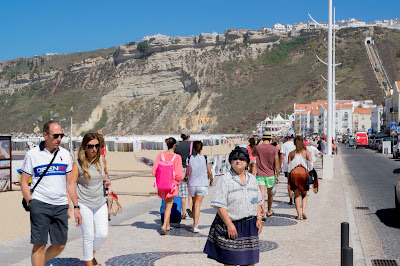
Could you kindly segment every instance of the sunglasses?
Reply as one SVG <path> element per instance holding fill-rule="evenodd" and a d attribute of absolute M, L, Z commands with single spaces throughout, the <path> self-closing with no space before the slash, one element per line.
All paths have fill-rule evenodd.
<path fill-rule="evenodd" d="M 234 158 L 231 160 L 236 161 L 234 160 L 246 161 L 246 158 Z"/>
<path fill-rule="evenodd" d="M 98 149 L 100 146 L 100 144 L 89 144 L 87 145 L 88 149 L 93 149 L 95 147 Z"/>
<path fill-rule="evenodd" d="M 63 138 L 64 136 L 64 134 L 47 134 L 53 137 L 54 139 L 58 139 L 59 137 Z"/>

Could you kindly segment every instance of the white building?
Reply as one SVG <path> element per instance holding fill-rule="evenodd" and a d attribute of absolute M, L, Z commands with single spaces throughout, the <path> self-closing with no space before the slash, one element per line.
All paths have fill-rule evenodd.
<path fill-rule="evenodd" d="M 274 117 L 267 116 L 266 119 L 257 124 L 257 128 L 261 130 L 261 132 L 266 131 L 270 131 L 273 136 L 283 136 L 291 129 L 294 117 L 290 115 L 288 119 L 285 119 L 279 114 Z"/>
<path fill-rule="evenodd" d="M 364 22 L 360 20 L 352 18 L 351 19 L 339 21 L 338 23 L 340 27 L 359 27 L 366 26 L 366 22 Z"/>
<path fill-rule="evenodd" d="M 382 105 L 378 105 L 380 106 L 372 107 L 371 108 L 371 125 L 372 133 L 376 133 L 381 132 L 382 126 L 382 119 L 383 109 Z"/>
<path fill-rule="evenodd" d="M 293 25 L 293 30 L 295 31 L 299 31 L 305 29 L 307 29 L 307 23 L 301 22 L 297 23 Z"/>
<path fill-rule="evenodd" d="M 273 25 L 272 29 L 275 30 L 279 32 L 286 32 L 286 26 L 282 24 L 278 23 L 277 23 Z"/>

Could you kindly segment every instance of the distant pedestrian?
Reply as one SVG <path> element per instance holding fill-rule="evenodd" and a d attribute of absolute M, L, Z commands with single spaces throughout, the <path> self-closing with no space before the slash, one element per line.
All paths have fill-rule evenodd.
<path fill-rule="evenodd" d="M 33 244 L 31 259 L 32 265 L 44 265 L 49 260 L 59 255 L 64 249 L 67 242 L 68 230 L 68 208 L 67 189 L 73 203 L 76 226 L 80 226 L 82 219 L 79 209 L 75 184 L 71 173 L 72 169 L 71 155 L 68 151 L 60 146 L 64 134 L 61 126 L 56 121 L 49 121 L 43 127 L 43 136 L 45 141 L 40 143 L 40 145 L 27 152 L 24 161 L 21 178 L 21 190 L 24 198 L 30 210 L 31 236 L 31 244 Z M 42 173 L 46 170 L 51 162 L 53 167 L 49 168 L 31 195 L 28 179 L 32 178 L 32 182 L 31 187 L 34 187 Z M 49 234 L 50 236 L 51 246 L 46 250 Z"/>
<path fill-rule="evenodd" d="M 256 177 L 263 199 L 265 198 L 265 189 L 267 189 L 268 201 L 268 211 L 266 211 L 265 205 L 265 201 L 263 202 L 262 207 L 262 212 L 263 220 L 270 216 L 274 214 L 274 212 L 272 209 L 272 205 L 273 199 L 272 190 L 277 183 L 279 183 L 279 179 L 280 163 L 277 148 L 269 143 L 272 138 L 271 132 L 264 132 L 262 137 L 263 141 L 260 145 L 256 146 L 253 151 L 253 155 L 257 157 L 257 173 Z"/>
<path fill-rule="evenodd" d="M 281 166 L 283 163 L 283 171 L 286 178 L 287 176 L 288 180 L 288 188 L 289 200 L 288 204 L 293 205 L 293 203 L 292 188 L 291 190 L 288 174 L 288 169 L 287 165 L 288 163 L 288 159 L 289 153 L 296 149 L 296 145 L 295 147 L 293 140 L 294 140 L 294 135 L 292 134 L 288 136 L 287 137 L 288 140 L 282 145 L 281 151 L 280 164 Z"/>
<path fill-rule="evenodd" d="M 307 150 L 303 142 L 303 138 L 301 136 L 297 136 L 294 142 L 295 146 L 295 150 L 289 153 L 288 161 L 288 170 L 291 189 L 294 191 L 295 197 L 295 203 L 297 214 L 296 220 L 307 219 L 306 213 L 307 197 L 307 192 L 309 189 L 309 185 L 307 184 L 307 180 L 309 173 L 313 168 L 312 158 L 311 154 Z"/>
<path fill-rule="evenodd" d="M 186 171 L 186 160 L 191 153 L 193 148 L 193 144 L 190 140 L 190 131 L 187 129 L 183 129 L 181 132 L 181 137 L 183 141 L 179 142 L 176 146 L 175 150 L 173 151 L 177 154 L 180 155 L 182 161 L 182 165 L 184 173 L 184 179 L 180 181 L 179 186 L 179 195 L 182 199 L 182 219 L 186 219 L 186 210 L 189 210 L 188 215 L 193 219 L 191 210 L 192 206 L 192 198 L 190 197 L 189 196 L 187 208 L 186 207 L 186 199 L 188 196 L 188 187 L 187 183 L 188 177 Z"/>
<path fill-rule="evenodd" d="M 178 189 L 180 182 L 184 177 L 184 172 L 183 172 L 181 156 L 173 152 L 176 146 L 176 141 L 173 137 L 168 137 L 165 141 L 169 150 L 160 153 L 157 157 L 153 167 L 152 172 L 153 176 L 156 176 L 158 166 L 160 162 L 163 158 L 167 161 L 173 161 L 174 179 L 175 185 L 169 190 L 158 190 L 158 196 L 164 200 L 165 204 L 164 217 L 164 221 L 160 232 L 163 236 L 164 234 L 171 229 L 170 222 L 170 218 L 174 197 L 178 196 Z"/>
<path fill-rule="evenodd" d="M 262 225 L 261 206 L 263 199 L 255 177 L 247 172 L 246 169 L 250 159 L 246 148 L 237 147 L 229 154 L 229 161 L 231 165 L 232 169 L 219 179 L 214 190 L 211 206 L 216 208 L 218 212 L 211 226 L 207 241 L 204 250 L 208 257 L 226 265 L 252 265 L 259 262 L 259 253 L 260 253 L 258 236 L 262 230 Z"/>
<path fill-rule="evenodd" d="M 314 181 L 313 188 L 314 193 L 317 193 L 319 188 L 318 188 L 319 186 L 318 175 L 315 169 L 315 164 L 316 160 L 319 155 L 323 155 L 317 148 L 311 145 L 310 145 L 306 147 L 309 152 L 310 152 L 312 159 L 313 166 L 313 170 L 310 171 L 310 174 L 314 177 Z"/>
<path fill-rule="evenodd" d="M 256 174 L 256 157 L 253 156 L 252 153 L 254 149 L 256 146 L 256 142 L 254 138 L 250 138 L 249 141 L 249 145 L 247 147 L 248 152 L 250 159 L 249 167 L 249 171 L 254 177 Z"/>
<path fill-rule="evenodd" d="M 193 233 L 199 233 L 198 223 L 200 214 L 200 210 L 202 202 L 204 196 L 208 194 L 208 186 L 213 186 L 213 177 L 210 166 L 209 161 L 207 156 L 201 155 L 203 145 L 201 141 L 193 141 L 193 149 L 195 154 L 188 157 L 186 162 L 186 166 L 188 175 L 188 188 L 189 196 L 193 198 L 193 206 L 192 210 L 193 218 Z"/>
<path fill-rule="evenodd" d="M 76 183 L 79 206 L 82 216 L 82 224 L 81 228 L 83 237 L 83 258 L 88 266 L 95 265 L 99 265 L 94 257 L 95 252 L 98 251 L 108 236 L 108 210 L 106 201 L 105 188 L 109 186 L 111 182 L 107 177 L 104 162 L 104 158 L 100 153 L 101 144 L 100 143 L 99 134 L 95 133 L 87 133 L 84 137 L 78 153 L 78 158 L 73 165 L 72 172 L 73 178 Z"/>

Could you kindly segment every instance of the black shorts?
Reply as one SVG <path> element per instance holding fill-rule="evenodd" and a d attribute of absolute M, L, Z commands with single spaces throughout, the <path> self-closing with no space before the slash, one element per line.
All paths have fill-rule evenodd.
<path fill-rule="evenodd" d="M 31 236 L 31 244 L 40 245 L 46 245 L 48 241 L 48 236 L 50 233 L 50 240 L 52 244 L 65 245 L 67 241 L 68 229 L 68 205 L 55 205 L 49 204 L 35 199 L 34 198 L 29 206 L 30 208 Z"/>
<path fill-rule="evenodd" d="M 288 177 L 288 172 L 284 172 L 284 176 L 287 177 Z"/>

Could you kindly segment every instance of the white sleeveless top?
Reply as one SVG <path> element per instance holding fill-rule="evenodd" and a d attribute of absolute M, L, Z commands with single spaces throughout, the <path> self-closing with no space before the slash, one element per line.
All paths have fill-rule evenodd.
<path fill-rule="evenodd" d="M 310 161 L 306 160 L 301 153 L 297 153 L 295 156 L 288 165 L 288 172 L 290 172 L 296 167 L 300 165 L 302 166 L 309 171 L 311 171 L 313 168 L 313 163 Z M 307 155 L 307 159 L 312 160 L 311 155 L 309 159 Z"/>

